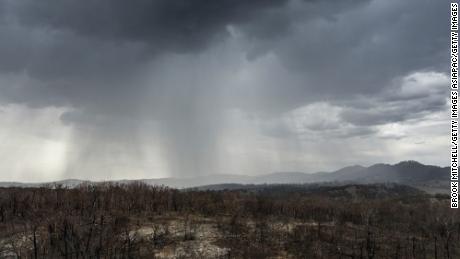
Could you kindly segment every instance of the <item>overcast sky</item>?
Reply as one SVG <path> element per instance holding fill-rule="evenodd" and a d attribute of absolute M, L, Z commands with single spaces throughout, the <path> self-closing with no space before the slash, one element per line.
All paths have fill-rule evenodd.
<path fill-rule="evenodd" d="M 449 2 L 435 0 L 133 0 L 0 0 L 0 181 L 45 181 L 73 178 L 96 180 L 130 178 L 150 178 L 215 174 L 243 174 L 252 175 L 284 171 L 314 172 L 332 170 L 353 164 L 393 163 L 403 160 L 416 160 L 427 164 L 448 165 L 449 110 L 446 102 L 449 95 Z"/>

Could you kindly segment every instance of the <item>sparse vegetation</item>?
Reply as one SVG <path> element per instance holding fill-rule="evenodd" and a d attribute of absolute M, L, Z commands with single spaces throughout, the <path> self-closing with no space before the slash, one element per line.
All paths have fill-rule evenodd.
<path fill-rule="evenodd" d="M 52 188 L 0 188 L 0 258 L 7 258 L 460 258 L 460 219 L 458 211 L 449 209 L 449 198 L 442 195 L 432 196 L 408 187 L 397 185 L 355 185 L 333 186 L 278 185 L 254 186 L 211 191 L 201 190 L 180 190 L 136 183 L 127 185 L 108 184 L 94 185 L 84 185 L 70 189 L 57 186 Z"/>

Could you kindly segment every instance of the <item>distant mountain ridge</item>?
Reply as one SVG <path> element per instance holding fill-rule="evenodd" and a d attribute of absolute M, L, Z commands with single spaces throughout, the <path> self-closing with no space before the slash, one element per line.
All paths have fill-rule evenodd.
<path fill-rule="evenodd" d="M 345 182 L 365 184 L 382 183 L 397 183 L 412 186 L 432 192 L 439 192 L 448 191 L 449 171 L 449 167 L 442 167 L 430 165 L 425 165 L 415 161 L 404 161 L 393 165 L 387 164 L 376 164 L 368 167 L 358 166 L 360 165 L 345 167 L 333 172 L 322 172 L 310 174 L 299 172 L 282 172 L 256 176 L 232 175 L 213 175 L 178 178 L 168 178 L 112 181 L 119 183 L 127 183 L 135 181 L 140 181 L 150 185 L 163 185 L 175 188 L 186 188 L 220 184 L 294 184 L 309 183 L 332 182 Z M 75 179 L 69 179 L 61 181 L 45 183 L 0 182 L 0 187 L 29 187 L 48 186 L 56 184 L 71 188 L 83 183 L 98 183 L 96 182 L 86 181 Z"/>

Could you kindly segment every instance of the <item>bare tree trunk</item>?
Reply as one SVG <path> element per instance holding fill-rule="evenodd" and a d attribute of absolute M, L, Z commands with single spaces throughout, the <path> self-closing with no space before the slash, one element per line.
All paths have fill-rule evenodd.
<path fill-rule="evenodd" d="M 438 259 L 437 252 L 437 238 L 435 235 L 434 240 L 434 253 L 435 259 Z"/>
<path fill-rule="evenodd" d="M 446 247 L 446 254 L 448 259 L 452 258 L 450 256 L 450 250 L 449 248 L 451 235 L 449 232 L 447 235 L 445 249 Z"/>
<path fill-rule="evenodd" d="M 33 237 L 34 253 L 34 258 L 37 259 L 38 257 L 38 251 L 37 240 L 36 235 L 37 227 L 34 227 L 33 232 Z"/>

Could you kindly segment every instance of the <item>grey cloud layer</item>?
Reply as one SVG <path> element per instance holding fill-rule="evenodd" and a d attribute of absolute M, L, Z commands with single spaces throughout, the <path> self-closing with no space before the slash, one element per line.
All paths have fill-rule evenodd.
<path fill-rule="evenodd" d="M 447 27 L 443 18 L 448 16 L 444 3 L 437 1 L 341 1 L 337 3 L 333 1 L 176 1 L 84 1 L 69 0 L 61 1 L 46 1 L 20 0 L 2 2 L 7 22 L 2 23 L 0 29 L 5 38 L 0 45 L 1 56 L 0 69 L 7 72 L 26 70 L 29 76 L 53 82 L 47 84 L 53 94 L 72 96 L 92 92 L 84 86 L 96 83 L 84 81 L 91 77 L 101 77 L 108 81 L 117 75 L 126 74 L 158 56 L 170 53 L 193 53 L 199 50 L 203 52 L 213 44 L 218 44 L 229 38 L 228 26 L 234 26 L 243 36 L 244 51 L 252 60 L 266 53 L 274 53 L 287 69 L 287 73 L 277 75 L 285 85 L 267 85 L 263 87 L 264 96 L 268 98 L 281 97 L 280 105 L 297 106 L 321 96 L 331 98 L 360 93 L 374 94 L 390 83 L 393 78 L 421 69 L 441 70 L 445 69 L 447 38 Z M 77 82 L 77 86 L 55 86 L 63 84 L 58 79 Z"/>
<path fill-rule="evenodd" d="M 98 155 L 103 160 L 112 160 L 104 151 L 116 147 L 125 150 L 133 161 L 138 158 L 146 129 L 156 136 L 151 141 L 162 145 L 173 171 L 211 171 L 219 169 L 212 161 L 216 161 L 227 110 L 240 110 L 263 121 L 275 121 L 293 109 L 324 101 L 339 107 L 336 121 L 315 120 L 313 113 L 304 126 L 314 131 L 329 130 L 342 137 L 362 136 L 375 133 L 373 126 L 394 122 L 401 122 L 445 109 L 444 90 L 439 90 L 420 96 L 410 87 L 401 93 L 402 78 L 417 71 L 446 72 L 448 37 L 448 2 L 424 0 L 365 0 L 355 1 L 251 0 L 159 0 L 155 1 L 93 0 L 86 1 L 70 0 L 6 0 L 0 2 L 0 103 L 22 103 L 32 107 L 62 106 L 72 108 L 60 120 L 78 129 L 75 144 L 84 156 L 76 155 L 75 162 L 98 163 Z M 282 138 L 292 133 L 292 129 L 261 123 L 262 131 L 273 137 Z M 88 162 L 88 150 L 94 157 Z M 86 139 L 84 146 L 79 138 Z"/>
<path fill-rule="evenodd" d="M 170 49 L 174 51 L 189 51 L 205 47 L 212 39 L 226 33 L 225 28 L 228 24 L 239 24 L 249 22 L 267 9 L 281 7 L 288 1 L 284 0 L 268 0 L 239 1 L 223 0 L 216 1 L 204 0 L 187 1 L 183 0 L 158 0 L 154 1 L 148 0 L 127 1 L 119 0 L 92 0 L 83 2 L 73 0 L 57 1 L 45 1 L 22 0 L 14 2 L 12 9 L 17 12 L 19 21 L 30 26 L 40 26 L 68 30 L 85 37 L 108 40 L 121 41 L 148 42 L 151 49 Z"/>

